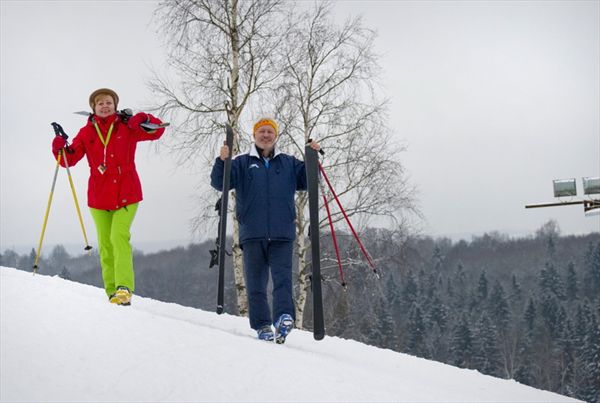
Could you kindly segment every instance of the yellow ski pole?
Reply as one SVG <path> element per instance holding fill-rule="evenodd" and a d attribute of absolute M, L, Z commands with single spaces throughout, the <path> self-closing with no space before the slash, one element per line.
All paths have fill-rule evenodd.
<path fill-rule="evenodd" d="M 83 234 L 86 245 L 84 249 L 91 255 L 91 251 L 92 247 L 89 244 L 82 217 L 72 178 L 69 167 L 68 162 L 66 156 L 64 161 L 73 197 L 76 209 L 80 224 Z M 63 153 L 67 150 L 63 149 Z"/>
<path fill-rule="evenodd" d="M 59 150 L 56 166 L 50 193 L 44 218 L 43 223 L 42 230 L 39 241 L 36 255 L 33 267 L 33 273 L 36 274 L 37 272 L 39 260 L 41 253 L 42 244 L 45 231 L 49 214 L 50 209 L 53 197 L 54 190 L 60 165 L 60 162 L 62 154 L 62 149 L 60 152 Z"/>

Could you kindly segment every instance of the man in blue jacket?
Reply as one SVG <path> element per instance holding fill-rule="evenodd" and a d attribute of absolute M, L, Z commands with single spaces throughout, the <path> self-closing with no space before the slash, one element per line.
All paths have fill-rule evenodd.
<path fill-rule="evenodd" d="M 293 242 L 296 234 L 295 221 L 296 215 L 294 198 L 296 190 L 306 190 L 307 186 L 304 162 L 290 155 L 282 153 L 275 147 L 278 134 L 278 125 L 273 118 L 261 118 L 253 126 L 254 141 L 248 153 L 239 155 L 232 159 L 230 188 L 236 190 L 236 214 L 239 225 L 239 240 L 243 253 L 244 269 L 248 298 L 250 326 L 257 331 L 258 339 L 283 343 L 293 327 L 295 315 L 293 295 L 292 271 Z M 227 145 L 222 145 L 220 155 L 215 161 L 211 174 L 211 185 L 218 190 L 222 190 L 224 163 L 230 152 Z M 270 273 L 273 285 L 272 296 L 272 314 L 269 308 L 267 293 L 267 286 Z M 313 141 L 310 147 L 319 151 L 319 144 Z"/>

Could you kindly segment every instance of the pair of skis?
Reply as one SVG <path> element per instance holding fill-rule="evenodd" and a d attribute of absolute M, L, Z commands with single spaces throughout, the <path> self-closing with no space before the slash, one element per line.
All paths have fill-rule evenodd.
<path fill-rule="evenodd" d="M 311 241 L 313 310 L 313 333 L 315 341 L 323 339 L 325 334 L 321 284 L 319 230 L 319 204 L 318 200 L 319 190 L 319 163 L 317 151 L 306 145 L 305 150 L 305 167 L 307 179 L 309 202 L 310 240 Z M 233 141 L 233 129 L 226 124 L 226 143 L 230 151 L 229 155 L 224 163 L 223 185 L 220 203 L 219 233 L 217 241 L 217 251 L 219 271 L 218 276 L 217 313 L 221 314 L 224 310 L 224 282 L 225 250 L 227 219 L 228 197 L 230 186 L 231 160 Z"/>
<path fill-rule="evenodd" d="M 164 122 L 160 124 L 153 123 L 149 122 L 144 122 L 139 125 L 146 130 L 151 131 L 166 127 L 171 124 L 168 122 Z M 132 109 L 124 109 L 117 112 L 120 116 L 127 120 L 133 116 Z M 88 112 L 84 111 L 78 111 L 73 113 L 84 116 L 91 116 L 92 114 Z"/>

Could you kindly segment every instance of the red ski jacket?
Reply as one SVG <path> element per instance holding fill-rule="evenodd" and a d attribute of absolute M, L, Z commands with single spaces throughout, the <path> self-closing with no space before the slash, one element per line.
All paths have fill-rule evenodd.
<path fill-rule="evenodd" d="M 141 184 L 135 165 L 135 154 L 138 141 L 156 140 L 161 137 L 165 129 L 161 127 L 154 132 L 147 132 L 139 127 L 132 129 L 116 114 L 103 119 L 95 115 L 89 119 L 87 125 L 82 128 L 73 140 L 70 146 L 71 152 L 66 153 L 67 161 L 70 167 L 75 165 L 86 155 L 90 170 L 90 177 L 88 183 L 88 207 L 105 210 L 116 210 L 122 207 L 139 202 L 143 199 Z M 157 118 L 148 114 L 151 123 L 163 123 Z M 97 122 L 102 138 L 98 133 L 92 120 Z M 112 123 L 114 123 L 112 133 L 108 136 Z M 64 155 L 59 163 L 64 167 Z M 55 158 L 58 158 L 58 152 L 53 151 Z"/>

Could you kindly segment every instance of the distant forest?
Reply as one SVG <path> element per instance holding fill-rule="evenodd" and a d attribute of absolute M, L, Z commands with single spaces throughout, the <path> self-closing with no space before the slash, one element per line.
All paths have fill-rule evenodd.
<path fill-rule="evenodd" d="M 344 277 L 347 286 L 343 287 L 333 251 L 326 235 L 322 243 L 323 288 L 327 335 L 341 337 L 478 371 L 591 402 L 600 402 L 600 233 L 578 236 L 561 236 L 556 224 L 550 221 L 531 236 L 515 239 L 499 233 L 489 233 L 468 241 L 405 236 L 384 229 L 368 229 L 361 234 L 362 241 L 376 261 L 377 275 L 368 267 L 350 236 L 339 234 L 338 238 L 345 262 Z M 160 300 L 213 311 L 216 307 L 217 268 L 208 269 L 212 241 L 149 254 L 135 252 L 136 294 Z M 39 262 L 40 275 L 57 275 L 70 280 L 102 287 L 98 255 L 70 256 L 62 246 L 58 246 Z M 10 249 L 0 255 L 0 265 L 30 271 L 36 254 L 19 255 Z M 226 276 L 226 312 L 236 314 L 233 274 L 230 266 Z M 308 305 L 305 325 L 310 331 L 312 311 Z"/>

